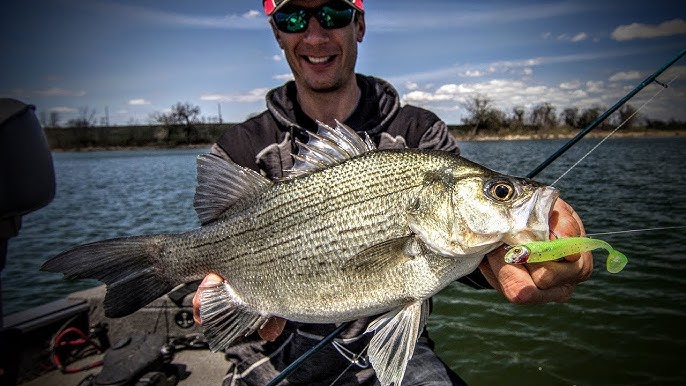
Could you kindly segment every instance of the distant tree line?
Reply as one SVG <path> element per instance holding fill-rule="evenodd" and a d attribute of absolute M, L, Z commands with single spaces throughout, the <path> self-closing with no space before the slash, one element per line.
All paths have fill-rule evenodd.
<path fill-rule="evenodd" d="M 490 97 L 478 95 L 465 101 L 462 106 L 467 114 L 462 119 L 463 130 L 467 130 L 469 135 L 474 136 L 484 133 L 505 133 L 526 132 L 544 133 L 563 128 L 575 130 L 583 129 L 596 120 L 608 108 L 601 106 L 594 106 L 583 109 L 572 107 L 566 108 L 559 112 L 555 106 L 548 102 L 542 102 L 531 107 L 528 111 L 523 106 L 516 106 L 508 113 L 496 107 Z M 150 115 L 148 124 L 169 127 L 182 127 L 191 141 L 194 126 L 211 122 L 201 117 L 201 108 L 188 102 L 178 102 L 172 106 L 168 112 L 158 112 Z M 641 116 L 631 104 L 625 104 L 601 124 L 601 128 L 615 127 L 623 123 L 623 128 L 642 127 L 658 130 L 670 130 L 685 129 L 686 122 L 671 120 L 666 122 Z M 77 117 L 68 120 L 64 127 L 77 128 L 97 127 L 96 111 L 87 107 L 79 108 Z M 42 112 L 41 120 L 44 127 L 60 127 L 60 117 L 58 112 L 50 112 L 48 116 Z"/>
<path fill-rule="evenodd" d="M 484 133 L 501 133 L 522 131 L 545 132 L 562 128 L 579 130 L 585 128 L 601 116 L 608 109 L 602 106 L 594 106 L 583 109 L 572 107 L 563 109 L 558 115 L 556 107 L 550 103 L 544 102 L 534 105 L 528 112 L 524 107 L 518 106 L 513 108 L 509 114 L 495 107 L 492 99 L 481 95 L 471 98 L 462 104 L 467 114 L 461 121 L 470 134 L 475 136 Z M 682 129 L 686 126 L 684 122 L 673 121 L 667 122 L 641 117 L 633 106 L 629 104 L 625 104 L 601 124 L 601 128 L 614 127 L 622 124 L 625 129 L 640 126 L 661 130 L 676 129 Z"/>

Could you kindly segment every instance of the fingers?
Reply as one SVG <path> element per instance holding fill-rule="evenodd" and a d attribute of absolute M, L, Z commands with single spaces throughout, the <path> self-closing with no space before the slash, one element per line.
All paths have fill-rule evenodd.
<path fill-rule="evenodd" d="M 582 221 L 574 209 L 562 199 L 558 198 L 555 203 L 549 218 L 549 227 L 558 238 L 584 236 L 586 233 Z"/>
<path fill-rule="evenodd" d="M 541 289 L 550 289 L 558 286 L 567 285 L 575 285 L 589 279 L 591 275 L 593 267 L 592 255 L 588 251 L 584 253 L 566 257 L 564 261 L 528 264 L 524 265 L 536 286 Z"/>
<path fill-rule="evenodd" d="M 212 287 L 222 283 L 224 281 L 222 277 L 213 273 L 210 273 L 204 278 L 194 296 L 192 301 L 193 307 L 193 316 L 194 320 L 197 324 L 202 325 L 200 314 L 200 293 L 203 288 Z"/>
<path fill-rule="evenodd" d="M 283 330 L 286 323 L 286 319 L 281 318 L 277 317 L 271 317 L 268 321 L 263 324 L 258 331 L 259 336 L 263 339 L 268 341 L 272 341 L 276 340 Z"/>
<path fill-rule="evenodd" d="M 586 280 L 591 276 L 593 267 L 592 254 L 588 252 L 565 257 L 565 261 L 517 265 L 505 263 L 503 257 L 505 252 L 502 247 L 488 254 L 480 266 L 481 271 L 492 286 L 499 291 L 511 302 L 519 304 L 534 304 L 552 302 L 566 302 L 571 296 L 577 284 Z M 573 237 L 585 235 L 585 230 L 581 219 L 571 206 L 561 199 L 557 199 L 555 203 L 549 219 L 549 224 L 551 231 L 551 237 Z"/>
<path fill-rule="evenodd" d="M 193 298 L 192 305 L 193 303 L 193 316 L 194 320 L 197 324 L 202 325 L 200 314 L 200 292 L 205 288 L 212 287 L 224 282 L 224 279 L 220 276 L 210 272 L 203 280 L 200 284 Z M 262 339 L 269 341 L 274 341 L 280 335 L 284 328 L 286 321 L 285 319 L 277 317 L 271 317 L 259 328 L 258 333 Z"/>
<path fill-rule="evenodd" d="M 531 274 L 526 265 L 517 265 L 505 263 L 503 257 L 505 252 L 503 248 L 500 248 L 490 253 L 489 253 L 480 266 L 481 271 L 492 286 L 497 290 L 503 294 L 508 301 L 517 304 L 539 304 L 552 302 L 565 303 L 571 296 L 575 287 L 575 282 L 558 282 L 556 273 L 551 276 L 555 278 L 554 285 L 544 287 L 544 283 L 537 283 L 539 278 Z M 560 265 L 571 264 L 570 263 L 549 263 Z"/>
<path fill-rule="evenodd" d="M 548 288 L 557 284 L 561 284 L 570 283 L 575 284 L 588 280 L 592 274 L 593 266 L 593 257 L 591 252 L 586 252 L 579 254 L 563 257 L 568 262 L 573 262 L 577 264 L 569 265 L 555 265 L 551 264 L 529 265 L 530 270 L 535 278 L 534 280 L 544 288 Z M 553 234 L 560 238 L 583 236 L 586 234 L 583 223 L 579 216 L 573 208 L 563 200 L 558 198 L 555 203 L 549 221 L 549 225 Z M 560 278 L 554 278 L 557 274 Z M 545 268 L 549 269 L 547 272 Z"/>

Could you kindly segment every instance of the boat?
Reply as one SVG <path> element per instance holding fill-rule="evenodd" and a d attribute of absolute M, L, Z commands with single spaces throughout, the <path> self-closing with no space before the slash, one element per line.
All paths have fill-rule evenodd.
<path fill-rule="evenodd" d="M 115 319 L 105 317 L 103 304 L 106 290 L 104 285 L 73 293 L 65 298 L 7 316 L 2 313 L 2 299 L 0 296 L 0 386 L 11 385 L 150 385 L 220 385 L 228 366 L 222 353 L 210 351 L 199 326 L 194 323 L 192 315 L 192 298 L 198 282 L 184 285 L 159 298 L 131 315 Z M 2 156 L 0 167 L 0 272 L 5 265 L 8 240 L 17 235 L 21 227 L 22 216 L 48 205 L 55 195 L 55 177 L 50 150 L 42 128 L 34 112 L 34 106 L 9 98 L 0 98 L 0 152 Z"/>
<path fill-rule="evenodd" d="M 198 282 L 182 286 L 159 298 L 133 314 L 119 318 L 108 318 L 104 315 L 103 302 L 106 290 L 104 285 L 73 293 L 65 298 L 7 316 L 0 334 L 3 361 L 0 365 L 0 385 L 53 386 L 118 385 L 220 385 L 229 365 L 222 353 L 210 351 L 199 326 L 194 323 L 192 315 L 192 298 Z"/>

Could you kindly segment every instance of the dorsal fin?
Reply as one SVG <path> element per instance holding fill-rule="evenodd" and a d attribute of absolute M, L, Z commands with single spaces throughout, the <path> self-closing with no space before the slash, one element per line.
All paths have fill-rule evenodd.
<path fill-rule="evenodd" d="M 271 181 L 252 170 L 239 165 L 212 154 L 202 154 L 197 157 L 197 185 L 194 200 L 194 206 L 201 224 L 209 223 L 221 217 L 224 212 L 241 198 L 257 194 L 272 185 Z"/>
<path fill-rule="evenodd" d="M 319 121 L 317 133 L 308 133 L 308 142 L 304 143 L 297 141 L 298 149 L 298 154 L 293 154 L 294 160 L 294 166 L 290 169 L 285 171 L 289 178 L 319 170 L 337 164 L 361 154 L 376 149 L 376 147 L 368 136 L 363 140 L 354 130 L 336 120 L 337 127 L 333 128 Z"/>

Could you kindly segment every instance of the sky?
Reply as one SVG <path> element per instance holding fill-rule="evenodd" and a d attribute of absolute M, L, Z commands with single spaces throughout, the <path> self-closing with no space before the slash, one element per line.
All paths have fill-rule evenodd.
<path fill-rule="evenodd" d="M 387 79 L 398 90 L 403 102 L 431 109 L 449 124 L 459 124 L 466 115 L 465 102 L 477 96 L 492 99 L 493 106 L 509 114 L 516 107 L 530 108 L 541 103 L 551 103 L 559 114 L 566 107 L 609 107 L 686 47 L 686 8 L 682 1 L 546 1 L 366 0 L 367 32 L 360 46 L 356 72 Z M 150 124 L 152 114 L 166 112 L 179 101 L 199 106 L 206 121 L 239 122 L 265 109 L 264 93 L 291 78 L 289 67 L 275 40 L 258 0 L 151 1 L 147 0 L 36 0 L 4 4 L 0 17 L 3 74 L 0 78 L 0 97 L 15 98 L 35 105 L 40 118 L 56 111 L 62 124 L 88 113 L 100 125 Z M 686 121 L 686 57 L 657 79 L 670 85 L 667 89 L 653 83 L 628 103 L 638 109 L 663 88 L 662 92 L 639 111 L 641 116 L 653 119 Z"/>

